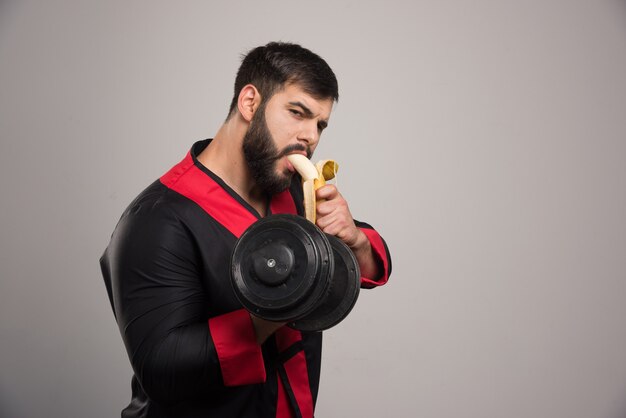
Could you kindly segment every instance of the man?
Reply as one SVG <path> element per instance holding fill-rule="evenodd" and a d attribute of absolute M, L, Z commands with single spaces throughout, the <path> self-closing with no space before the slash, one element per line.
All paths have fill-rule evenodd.
<path fill-rule="evenodd" d="M 291 153 L 301 153 L 311 156 L 329 119 L 333 104 L 338 98 L 337 80 L 325 60 L 296 44 L 272 43 L 253 50 L 244 59 L 236 77 L 235 90 L 228 117 L 213 139 L 195 143 L 186 158 L 141 193 L 124 212 L 101 259 L 101 265 L 110 300 L 134 371 L 131 403 L 121 414 L 125 417 L 312 417 L 318 389 L 321 353 L 321 332 L 299 332 L 286 326 L 255 317 L 243 309 L 235 296 L 229 281 L 230 255 L 236 240 L 247 227 L 262 217 L 278 213 L 302 214 L 302 192 L 299 178 L 286 157 Z M 319 204 L 317 224 L 322 230 L 343 240 L 354 252 L 362 273 L 362 287 L 371 288 L 385 283 L 391 269 L 390 257 L 383 240 L 370 226 L 353 220 L 345 200 L 332 184 L 318 190 L 317 197 L 326 201 Z"/>

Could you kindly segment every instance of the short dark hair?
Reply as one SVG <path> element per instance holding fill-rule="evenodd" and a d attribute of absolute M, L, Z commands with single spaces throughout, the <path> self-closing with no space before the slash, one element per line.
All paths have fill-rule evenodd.
<path fill-rule="evenodd" d="M 255 48 L 250 51 L 244 56 L 236 77 L 234 88 L 234 94 L 229 111 L 229 118 L 237 107 L 238 98 L 242 88 L 248 84 L 254 85 L 261 94 L 262 101 L 267 101 L 274 93 L 288 84 L 297 84 L 306 92 L 317 99 L 323 99 L 332 98 L 335 102 L 339 99 L 337 79 L 331 68 L 320 56 L 297 44 L 278 42 L 271 42 L 266 45 Z"/>

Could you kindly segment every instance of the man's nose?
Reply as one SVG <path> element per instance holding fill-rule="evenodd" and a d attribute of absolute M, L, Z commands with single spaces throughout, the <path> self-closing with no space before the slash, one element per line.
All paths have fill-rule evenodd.
<path fill-rule="evenodd" d="M 299 140 L 305 142 L 310 147 L 314 147 L 319 140 L 319 133 L 317 127 L 317 123 L 314 121 L 307 121 L 307 123 L 303 125 L 303 127 L 298 137 Z"/>

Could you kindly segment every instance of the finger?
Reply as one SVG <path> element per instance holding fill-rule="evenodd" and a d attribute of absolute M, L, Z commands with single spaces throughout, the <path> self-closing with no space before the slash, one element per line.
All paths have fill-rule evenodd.
<path fill-rule="evenodd" d="M 323 220 L 323 224 L 325 225 L 332 222 L 339 222 L 346 225 L 350 222 L 353 222 L 351 215 L 346 205 L 339 203 L 335 203 L 335 201 L 328 201 L 317 206 L 317 218 Z"/>
<path fill-rule="evenodd" d="M 332 200 L 322 201 L 318 201 L 317 208 L 316 206 L 318 216 L 323 218 L 332 215 L 334 220 L 342 221 L 344 223 L 353 222 L 352 216 L 346 201 L 341 197 Z"/>
<path fill-rule="evenodd" d="M 331 185 L 327 184 L 316 190 L 316 198 L 318 199 L 331 200 L 338 196 L 339 194 L 337 188 L 333 185 Z"/>
<path fill-rule="evenodd" d="M 318 223 L 318 227 L 325 233 L 332 235 L 336 235 L 341 229 L 337 222 L 336 223 L 334 219 L 328 217 L 326 218 L 322 218 Z"/>
<path fill-rule="evenodd" d="M 318 217 L 317 222 L 318 227 L 327 233 L 334 235 L 343 230 L 349 230 L 350 228 L 354 228 L 354 223 L 351 217 L 348 216 L 348 214 L 339 212 L 332 212 L 330 214 Z"/>
<path fill-rule="evenodd" d="M 348 227 L 347 225 L 343 225 L 338 222 L 332 222 L 323 228 L 320 228 L 324 233 L 335 236 L 344 242 L 349 245 L 353 242 L 353 238 L 357 232 L 356 228 L 352 227 Z"/>
<path fill-rule="evenodd" d="M 324 200 L 322 201 L 318 201 L 316 207 L 318 215 L 319 216 L 324 216 L 329 214 L 336 210 L 337 210 L 338 206 L 336 202 L 337 201 L 329 200 Z"/>
<path fill-rule="evenodd" d="M 330 198 L 326 199 L 317 198 L 317 211 L 322 214 L 326 214 L 335 211 L 344 212 L 349 215 L 349 209 L 347 201 L 343 197 L 340 193 L 333 193 Z"/>
<path fill-rule="evenodd" d="M 316 222 L 317 226 L 325 232 L 325 228 L 327 228 L 335 222 L 335 217 L 332 213 L 320 216 L 317 217 L 317 221 Z"/>
<path fill-rule="evenodd" d="M 327 228 L 332 225 L 336 225 L 340 227 L 345 223 L 346 214 L 341 211 L 338 206 L 328 201 L 326 204 L 320 206 L 322 210 L 320 213 L 318 210 L 317 225 L 322 229 Z"/>

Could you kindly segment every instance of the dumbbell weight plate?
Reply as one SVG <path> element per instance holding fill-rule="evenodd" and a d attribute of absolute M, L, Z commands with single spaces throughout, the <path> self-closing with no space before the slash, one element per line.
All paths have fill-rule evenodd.
<path fill-rule="evenodd" d="M 304 331 L 320 331 L 328 329 L 338 324 L 350 313 L 358 298 L 360 287 L 360 272 L 357 260 L 348 246 L 336 237 L 326 234 L 333 250 L 334 270 L 327 293 L 323 297 L 319 306 L 305 317 L 290 324 L 292 328 Z"/>
<path fill-rule="evenodd" d="M 231 258 L 231 281 L 236 296 L 247 310 L 262 318 L 275 321 L 292 321 L 307 315 L 320 303 L 320 299 L 327 293 L 331 275 L 334 268 L 331 245 L 323 232 L 304 218 L 293 215 L 271 215 L 256 222 L 243 233 L 235 245 Z"/>

